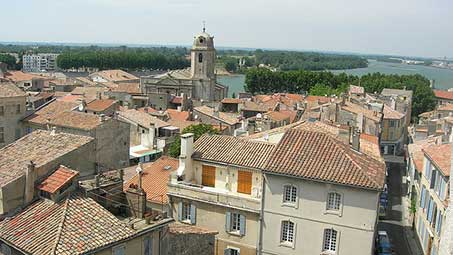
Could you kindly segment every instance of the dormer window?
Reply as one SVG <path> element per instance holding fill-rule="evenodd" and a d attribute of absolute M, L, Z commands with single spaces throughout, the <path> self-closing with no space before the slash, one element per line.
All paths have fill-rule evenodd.
<path fill-rule="evenodd" d="M 57 170 L 41 182 L 37 187 L 40 192 L 40 195 L 45 198 L 51 199 L 55 201 L 72 186 L 74 181 L 78 175 L 78 172 L 61 165 Z"/>

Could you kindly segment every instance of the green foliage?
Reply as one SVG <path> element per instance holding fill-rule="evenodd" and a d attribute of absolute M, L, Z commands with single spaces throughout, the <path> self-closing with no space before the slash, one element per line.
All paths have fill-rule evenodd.
<path fill-rule="evenodd" d="M 436 104 L 434 94 L 429 86 L 429 80 L 420 75 L 387 75 L 379 73 L 368 74 L 361 77 L 359 81 L 359 76 L 349 75 L 344 73 L 336 74 L 329 72 L 317 72 L 298 70 L 300 71 L 273 72 L 264 68 L 252 68 L 247 71 L 245 82 L 245 91 L 255 94 L 266 94 L 279 92 L 296 93 L 305 93 L 308 91 L 313 95 L 329 95 L 333 94 L 337 95 L 346 90 L 348 85 L 353 84 L 363 86 L 367 92 L 372 93 L 376 92 L 379 93 L 385 88 L 404 89 L 413 90 L 412 116 L 417 116 L 421 113 L 433 110 Z"/>
<path fill-rule="evenodd" d="M 233 72 L 233 73 L 237 71 L 238 67 L 238 59 L 229 57 L 231 58 L 226 58 L 224 61 L 225 69 L 229 72 Z"/>
<path fill-rule="evenodd" d="M 236 98 L 236 93 L 234 91 L 232 94 L 232 98 Z"/>
<path fill-rule="evenodd" d="M 261 64 L 270 65 L 281 70 L 325 70 L 327 69 L 331 70 L 350 69 L 367 67 L 368 63 L 366 59 L 358 56 L 321 53 L 307 52 L 281 51 L 271 51 L 255 50 L 256 63 L 257 65 Z"/>
<path fill-rule="evenodd" d="M 414 196 L 411 200 L 411 203 L 409 207 L 409 210 L 412 215 L 415 215 L 417 208 L 417 202 Z"/>
<path fill-rule="evenodd" d="M 182 134 L 189 133 L 193 133 L 194 135 L 194 142 L 204 134 L 219 134 L 219 131 L 212 126 L 212 125 L 200 123 L 201 124 L 191 125 L 183 129 Z M 181 144 L 179 137 L 177 137 L 174 143 L 171 144 L 169 150 L 169 155 L 176 158 L 179 157 Z"/>
<path fill-rule="evenodd" d="M 334 89 L 328 86 L 321 84 L 317 84 L 310 88 L 309 93 L 310 95 L 319 96 L 331 96 L 333 95 L 340 96 L 340 94 L 347 91 L 348 87 L 348 85 L 346 84 L 344 84 Z"/>
<path fill-rule="evenodd" d="M 0 62 L 7 64 L 8 68 L 12 70 L 17 69 L 16 60 L 17 59 L 13 56 L 6 54 L 0 54 Z"/>
<path fill-rule="evenodd" d="M 125 51 L 124 47 L 123 50 L 113 50 L 77 51 L 65 52 L 58 56 L 57 61 L 58 68 L 66 69 L 84 67 L 92 67 L 102 69 L 115 69 L 119 68 L 132 69 L 180 69 L 189 66 L 189 62 L 183 55 L 171 54 L 166 54 L 156 51 L 129 49 Z"/>

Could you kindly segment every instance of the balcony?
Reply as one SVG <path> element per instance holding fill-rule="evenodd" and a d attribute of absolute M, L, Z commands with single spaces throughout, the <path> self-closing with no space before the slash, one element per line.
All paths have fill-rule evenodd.
<path fill-rule="evenodd" d="M 183 182 L 177 182 L 173 180 L 168 184 L 168 188 L 167 195 L 181 197 L 196 200 L 203 201 L 209 203 L 221 205 L 221 206 L 234 207 L 236 208 L 259 213 L 260 209 L 260 198 L 256 198 L 249 195 L 234 193 L 226 190 L 208 187 L 204 187 L 200 185 L 194 185 L 189 183 Z"/>

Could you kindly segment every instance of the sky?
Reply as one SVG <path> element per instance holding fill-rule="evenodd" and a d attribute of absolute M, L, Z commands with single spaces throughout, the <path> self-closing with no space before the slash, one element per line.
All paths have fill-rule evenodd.
<path fill-rule="evenodd" d="M 279 49 L 346 52 L 431 57 L 453 57 L 453 0 L 0 0 L 0 41 L 86 43 L 145 44 L 172 45 L 191 45 L 194 35 L 202 31 L 202 22 L 206 21 L 207 32 L 214 36 L 216 46 Z"/>

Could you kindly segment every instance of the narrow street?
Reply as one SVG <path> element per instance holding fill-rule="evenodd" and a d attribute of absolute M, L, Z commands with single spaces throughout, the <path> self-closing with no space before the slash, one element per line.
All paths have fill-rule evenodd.
<path fill-rule="evenodd" d="M 378 225 L 378 229 L 387 231 L 396 254 L 397 255 L 412 255 L 406 240 L 402 222 L 402 200 L 403 190 L 407 190 L 402 185 L 402 174 L 404 170 L 404 164 L 392 163 L 388 163 L 389 167 L 388 176 L 389 201 L 386 220 L 381 220 Z"/>

